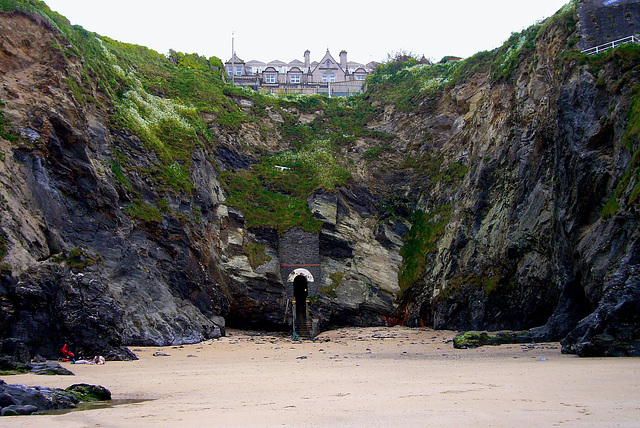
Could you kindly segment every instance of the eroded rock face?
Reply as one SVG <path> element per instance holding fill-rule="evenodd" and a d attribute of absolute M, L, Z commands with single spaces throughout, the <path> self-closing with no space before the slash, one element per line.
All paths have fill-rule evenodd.
<path fill-rule="evenodd" d="M 402 243 L 402 235 L 395 233 L 389 228 L 385 229 L 385 241 L 379 240 L 376 231 L 377 214 L 374 201 L 365 189 L 354 188 L 341 190 L 335 197 L 335 206 L 332 198 L 325 196 L 317 198 L 325 201 L 323 209 L 318 209 L 318 216 L 325 224 L 320 233 L 320 253 L 322 260 L 321 264 L 323 272 L 320 297 L 320 313 L 324 314 L 324 320 L 339 325 L 385 325 L 385 317 L 394 317 L 398 305 L 393 301 L 400 290 L 398 283 L 398 271 L 401 261 L 399 253 Z"/>
<path fill-rule="evenodd" d="M 3 234 L 7 250 L 0 282 L 0 336 L 23 338 L 32 352 L 56 359 L 61 343 L 68 343 L 71 349 L 112 359 L 130 359 L 135 357 L 123 344 L 168 344 L 191 343 L 223 334 L 224 320 L 217 316 L 226 310 L 228 301 L 213 280 L 214 273 L 205 254 L 211 251 L 210 235 L 215 233 L 209 220 L 215 218 L 220 195 L 212 166 L 197 152 L 193 154 L 197 172 L 193 177 L 199 188 L 192 199 L 170 201 L 176 208 L 190 211 L 197 204 L 204 219 L 194 228 L 174 217 L 155 223 L 136 222 L 122 210 L 131 200 L 122 199 L 110 168 L 114 145 L 127 148 L 126 153 L 145 167 L 144 147 L 138 138 L 108 129 L 108 101 L 100 91 L 81 77 L 79 59 L 66 59 L 55 46 L 66 46 L 65 41 L 41 18 L 24 14 L 2 14 L 2 44 L 8 47 L 0 55 L 3 85 L 0 94 L 10 101 L 4 112 L 22 139 L 16 142 L 0 141 L 5 158 L 0 164 L 0 191 L 4 203 L 1 218 Z M 81 104 L 65 84 L 69 80 L 81 82 L 97 102 Z M 157 197 L 148 183 L 140 177 L 133 183 L 144 197 Z"/>
<path fill-rule="evenodd" d="M 560 41 L 547 33 L 544 45 L 538 45 L 537 60 L 527 71 L 521 70 L 513 83 L 477 79 L 440 96 L 436 111 L 425 115 L 387 112 L 379 128 L 411 135 L 432 135 L 421 150 L 464 162 L 470 170 L 456 186 L 431 185 L 422 197 L 425 208 L 451 203 L 452 213 L 435 251 L 426 255 L 427 271 L 423 280 L 414 284 L 404 299 L 408 324 L 467 330 L 531 329 L 541 338 L 565 339 L 565 351 L 586 355 L 634 355 L 638 336 L 632 310 L 636 301 L 637 259 L 631 255 L 637 251 L 638 205 L 625 205 L 609 220 L 602 212 L 620 178 L 634 168 L 629 160 L 634 152 L 623 144 L 635 80 L 612 90 L 610 79 L 635 67 L 606 64 L 595 77 L 592 70 L 574 63 L 560 65 L 556 55 Z M 627 202 L 634 182 L 623 190 Z"/>
<path fill-rule="evenodd" d="M 625 62 L 605 64 L 596 77 L 591 67 L 561 58 L 568 34 L 552 26 L 537 38 L 535 57 L 515 70 L 510 79 L 495 81 L 489 76 L 473 74 L 408 112 L 372 98 L 375 114 L 368 127 L 391 135 L 383 142 L 357 138 L 342 153 L 354 165 L 351 184 L 330 192 L 319 190 L 306 201 L 322 225 L 316 236 L 319 272 L 310 311 L 324 325 L 381 325 L 393 323 L 455 329 L 530 329 L 537 338 L 564 339 L 565 350 L 583 355 L 635 355 L 637 351 L 638 205 L 624 205 L 609 219 L 601 215 L 604 205 L 632 164 L 633 153 L 623 143 L 636 76 Z M 0 96 L 7 102 L 3 112 L 21 141 L 0 140 L 4 161 L 0 162 L 1 236 L 7 249 L 0 273 L 0 336 L 22 338 L 31 352 L 53 358 L 62 342 L 74 349 L 115 359 L 134 358 L 123 345 L 166 345 L 195 342 L 224 334 L 225 319 L 237 327 L 288 328 L 289 286 L 282 274 L 282 235 L 273 228 L 247 228 L 243 213 L 225 204 L 225 193 L 218 181 L 218 172 L 247 169 L 259 160 L 246 146 L 268 152 L 288 149 L 277 132 L 285 117 L 274 109 L 229 133 L 216 125 L 214 116 L 204 118 L 216 140 L 216 148 L 198 147 L 190 155 L 192 194 L 163 192 L 147 174 L 129 173 L 129 189 L 115 176 L 115 150 L 145 171 L 156 161 L 139 138 L 109 124 L 110 101 L 94 83 L 82 78 L 80 60 L 53 48 L 67 42 L 43 19 L 22 14 L 2 14 L 0 36 Z M 401 283 L 399 275 L 404 268 L 403 249 L 417 226 L 418 211 L 425 220 L 423 233 L 433 241 L 420 257 L 425 271 L 411 284 Z M 153 218 L 132 215 L 126 207 L 159 200 L 162 195 L 164 211 Z M 67 81 L 78 81 L 95 102 L 79 102 Z M 308 124 L 324 112 L 302 113 L 289 109 L 285 116 Z M 254 106 L 250 100 L 238 99 L 239 108 L 249 114 Z M 385 146 L 378 158 L 367 157 L 370 146 Z M 630 193 L 637 183 L 631 181 L 623 192 Z"/>

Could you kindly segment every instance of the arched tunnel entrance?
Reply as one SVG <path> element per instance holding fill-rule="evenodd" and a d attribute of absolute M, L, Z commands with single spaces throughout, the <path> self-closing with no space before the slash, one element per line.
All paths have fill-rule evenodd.
<path fill-rule="evenodd" d="M 310 317 L 310 296 L 313 296 L 313 292 L 310 288 L 311 284 L 314 283 L 314 277 L 307 269 L 299 268 L 291 272 L 287 279 L 289 290 L 289 296 L 293 298 L 293 333 L 299 337 L 304 338 L 313 338 L 313 323 Z"/>
<path fill-rule="evenodd" d="M 296 319 L 297 321 L 306 323 L 307 319 L 307 309 L 308 287 L 308 282 L 306 277 L 302 275 L 299 275 L 295 277 L 293 284 L 294 302 L 295 300 Z"/>

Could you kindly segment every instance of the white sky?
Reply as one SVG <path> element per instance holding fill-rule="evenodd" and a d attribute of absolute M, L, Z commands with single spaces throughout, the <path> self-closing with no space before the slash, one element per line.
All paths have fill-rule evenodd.
<path fill-rule="evenodd" d="M 467 57 L 479 51 L 492 49 L 500 45 L 515 31 L 520 31 L 540 19 L 551 16 L 569 0 L 393 0 L 389 1 L 335 0 L 312 1 L 248 0 L 44 0 L 53 9 L 87 30 L 121 41 L 145 46 L 165 54 L 170 48 L 182 52 L 219 57 L 224 62 L 231 58 L 232 33 L 235 32 L 235 52 L 245 61 L 256 59 L 266 62 L 276 59 L 288 62 L 294 59 L 304 60 L 303 53 L 309 48 L 312 61 L 319 61 L 328 48 L 336 60 L 341 50 L 348 51 L 348 60 L 363 63 L 386 60 L 388 53 L 406 51 L 438 60 L 447 55 Z"/>

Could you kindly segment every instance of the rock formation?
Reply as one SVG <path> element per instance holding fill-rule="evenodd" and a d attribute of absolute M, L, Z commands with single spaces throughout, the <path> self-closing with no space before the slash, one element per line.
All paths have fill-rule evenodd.
<path fill-rule="evenodd" d="M 8 384 L 4 381 L 0 379 L 0 416 L 7 416 L 30 415 L 36 412 L 59 409 L 69 409 L 76 408 L 78 403 L 82 402 L 111 400 L 111 392 L 107 389 L 101 386 L 84 384 L 75 384 L 65 389 L 42 387 L 38 386 L 34 387 L 27 386 L 20 384 Z"/>
<path fill-rule="evenodd" d="M 0 174 L 2 265 L 0 280 L 0 335 L 23 339 L 31 352 L 54 358 L 61 343 L 115 360 L 135 357 L 124 345 L 166 345 L 195 342 L 224 334 L 225 320 L 237 326 L 288 328 L 287 278 L 283 278 L 282 261 L 285 229 L 300 227 L 315 236 L 320 276 L 310 310 L 323 326 L 400 324 L 456 329 L 529 329 L 536 338 L 563 340 L 564 351 L 587 355 L 638 355 L 638 200 L 638 47 L 630 46 L 591 60 L 578 53 L 579 17 L 573 2 L 549 20 L 509 39 L 504 47 L 449 65 L 387 65 L 387 76 L 370 82 L 369 91 L 353 104 L 317 98 L 277 101 L 231 87 L 211 71 L 174 71 L 188 85 L 191 107 L 170 101 L 179 91 L 167 66 L 151 52 L 74 29 L 41 4 L 39 11 L 1 13 L 0 94 L 3 103 Z M 320 184 L 306 193 L 277 174 L 308 174 L 306 168 L 290 169 L 310 158 L 350 174 L 342 178 L 320 177 Z M 286 197 L 303 195 L 303 208 L 288 198 L 291 216 L 270 206 L 260 191 Z M 288 166 L 269 166 L 269 156 L 292 152 L 300 156 Z M 238 197 L 254 180 L 260 181 L 254 199 Z M 409 83 L 436 70 L 440 73 L 412 88 Z M 146 63 L 126 55 L 133 48 Z M 194 98 L 208 86 L 207 99 Z M 150 122 L 163 134 L 151 135 Z M 638 2 L 625 2 L 625 8 L 638 8 Z"/>

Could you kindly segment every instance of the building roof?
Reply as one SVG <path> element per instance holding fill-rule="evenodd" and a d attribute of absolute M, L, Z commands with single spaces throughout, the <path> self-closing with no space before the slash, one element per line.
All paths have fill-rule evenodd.
<path fill-rule="evenodd" d="M 342 69 L 338 61 L 336 61 L 330 53 L 328 49 L 327 50 L 327 51 L 320 62 L 313 68 L 313 73 L 317 68 L 330 70 L 333 69 Z M 325 65 L 327 64 L 331 64 L 329 66 Z"/>
<path fill-rule="evenodd" d="M 304 62 L 302 62 L 296 59 L 294 59 L 287 65 L 290 67 L 302 67 L 304 66 Z"/>
<path fill-rule="evenodd" d="M 265 63 L 261 61 L 256 60 L 252 60 L 250 61 L 249 61 L 245 64 L 252 66 L 266 66 L 266 63 Z"/>
<path fill-rule="evenodd" d="M 245 62 L 237 56 L 238 55 L 234 53 L 231 59 L 230 59 L 225 63 L 228 64 L 234 63 L 237 64 L 242 64 Z"/>

